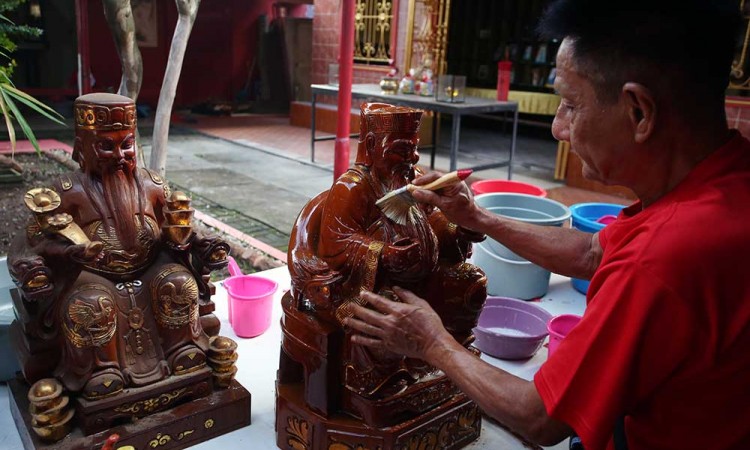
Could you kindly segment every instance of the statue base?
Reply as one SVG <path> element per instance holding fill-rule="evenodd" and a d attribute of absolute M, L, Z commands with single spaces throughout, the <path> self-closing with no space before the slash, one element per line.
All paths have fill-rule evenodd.
<path fill-rule="evenodd" d="M 67 450 L 86 448 L 100 448 L 109 436 L 116 433 L 121 437 L 114 448 L 129 446 L 137 449 L 156 448 L 163 450 L 185 448 L 249 425 L 251 420 L 251 394 L 235 380 L 229 388 L 216 390 L 210 394 L 167 410 L 146 416 L 127 424 L 119 425 L 95 434 L 85 435 L 78 426 L 60 441 L 49 443 L 40 440 L 31 427 L 31 419 L 27 394 L 30 387 L 17 379 L 8 382 L 11 413 L 26 450 L 48 449 Z"/>
<path fill-rule="evenodd" d="M 355 418 L 340 414 L 325 418 L 310 409 L 305 405 L 303 383 L 283 384 L 277 383 L 276 404 L 276 418 L 277 446 L 282 449 L 297 450 L 380 449 L 385 450 L 419 448 L 438 448 L 448 450 L 463 448 L 479 437 L 481 428 L 481 413 L 477 405 L 461 393 L 442 404 L 414 418 L 388 428 L 371 428 Z"/>

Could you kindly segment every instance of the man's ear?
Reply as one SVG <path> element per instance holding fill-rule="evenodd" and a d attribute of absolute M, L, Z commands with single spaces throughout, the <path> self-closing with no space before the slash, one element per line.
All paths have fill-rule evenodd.
<path fill-rule="evenodd" d="M 635 142 L 641 144 L 647 141 L 654 131 L 657 111 L 655 99 L 651 91 L 645 86 L 639 83 L 631 82 L 626 82 L 622 89 L 622 92 L 626 105 L 628 116 L 631 122 Z"/>

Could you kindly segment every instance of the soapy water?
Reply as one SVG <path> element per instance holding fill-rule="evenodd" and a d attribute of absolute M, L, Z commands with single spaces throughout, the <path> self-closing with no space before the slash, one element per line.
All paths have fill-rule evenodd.
<path fill-rule="evenodd" d="M 514 328 L 502 327 L 492 327 L 486 329 L 493 333 L 497 334 L 501 334 L 505 336 L 518 337 L 530 337 L 530 334 L 520 330 Z"/>

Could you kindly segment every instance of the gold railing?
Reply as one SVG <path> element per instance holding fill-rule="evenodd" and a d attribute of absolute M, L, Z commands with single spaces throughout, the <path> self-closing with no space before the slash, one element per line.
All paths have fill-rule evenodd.
<path fill-rule="evenodd" d="M 740 7 L 746 27 L 741 49 L 733 61 L 730 74 L 730 78 L 729 89 L 746 90 L 750 90 L 750 70 L 748 58 L 748 49 L 750 42 L 750 3 L 746 8 L 746 0 L 741 0 Z"/>
<path fill-rule="evenodd" d="M 432 70 L 435 75 L 446 73 L 447 67 L 446 57 L 449 21 L 450 0 L 409 0 L 409 7 L 408 11 L 406 44 L 404 64 L 404 72 L 413 67 L 423 67 L 427 64 Z"/>
<path fill-rule="evenodd" d="M 391 59 L 390 49 L 391 39 L 391 23 L 393 18 L 392 1 L 388 0 L 356 0 L 355 13 L 355 28 L 354 59 L 355 63 L 374 64 L 389 64 Z"/>

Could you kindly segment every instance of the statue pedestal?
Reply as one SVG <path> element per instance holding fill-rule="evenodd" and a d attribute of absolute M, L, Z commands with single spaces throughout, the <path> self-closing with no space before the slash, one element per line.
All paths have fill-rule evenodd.
<path fill-rule="evenodd" d="M 283 384 L 277 382 L 276 418 L 277 446 L 282 449 L 299 450 L 336 450 L 375 449 L 388 450 L 420 448 L 460 449 L 478 438 L 481 430 L 481 413 L 477 405 L 471 401 L 463 394 L 455 395 L 452 399 L 421 415 L 391 427 L 383 428 L 372 428 L 351 417 L 339 414 L 335 414 L 327 418 L 315 413 L 305 405 L 303 383 Z"/>
<path fill-rule="evenodd" d="M 113 427 L 95 434 L 84 435 L 80 428 L 76 428 L 62 440 L 49 444 L 41 441 L 31 427 L 31 419 L 27 394 L 30 386 L 17 380 L 12 380 L 8 383 L 11 413 L 26 450 L 45 449 L 66 450 L 85 448 L 100 448 L 107 438 L 115 433 L 121 436 L 115 447 L 131 446 L 137 449 L 156 448 L 163 450 L 188 447 L 248 425 L 250 421 L 251 394 L 235 380 L 229 388 L 216 390 L 211 394 L 157 413 L 152 414 L 130 423 Z"/>

